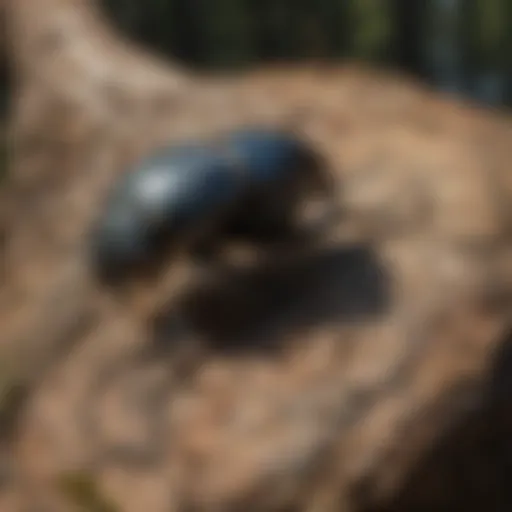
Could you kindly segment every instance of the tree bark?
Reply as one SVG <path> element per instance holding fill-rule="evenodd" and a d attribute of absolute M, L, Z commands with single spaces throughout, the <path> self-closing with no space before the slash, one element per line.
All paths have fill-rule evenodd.
<path fill-rule="evenodd" d="M 152 57 L 114 33 L 93 2 L 84 0 L 4 0 L 16 94 L 11 126 L 12 162 L 9 182 L 4 187 L 5 269 L 0 302 L 5 399 L 1 409 L 7 450 L 17 463 L 4 490 L 2 511 L 35 504 L 69 511 L 73 500 L 86 500 L 69 482 L 77 468 L 89 495 L 100 492 L 124 511 L 211 510 L 366 510 L 397 498 L 407 477 L 423 465 L 424 455 L 454 426 L 479 414 L 510 318 L 510 180 L 506 173 L 511 140 L 509 119 L 440 98 L 397 77 L 355 69 L 292 68 L 223 79 L 200 78 Z M 189 301 L 176 300 L 208 344 L 197 347 L 192 338 L 172 340 L 162 308 L 156 324 L 136 300 L 134 310 L 109 299 L 90 278 L 87 263 L 87 235 L 109 187 L 128 163 L 165 142 L 211 133 L 249 121 L 291 123 L 323 151 L 344 191 L 340 198 L 347 223 L 333 227 L 315 255 L 238 276 L 221 290 L 185 294 Z M 153 294 L 158 302 L 169 298 L 160 287 Z M 347 242 L 350 227 L 359 242 Z M 14 408 L 23 389 L 23 409 Z M 415 490 L 409 491 L 406 503 L 414 502 Z M 129 295 L 143 301 L 146 291 Z"/>

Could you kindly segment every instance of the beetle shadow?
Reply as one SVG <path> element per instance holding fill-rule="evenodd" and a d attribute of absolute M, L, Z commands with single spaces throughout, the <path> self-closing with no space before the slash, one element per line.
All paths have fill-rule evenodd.
<path fill-rule="evenodd" d="M 350 247 L 339 246 L 328 249 L 312 249 L 306 256 L 294 257 L 292 261 L 274 262 L 248 269 L 228 271 L 215 281 L 215 286 L 206 286 L 200 282 L 179 299 L 160 312 L 151 322 L 153 345 L 162 348 L 171 348 L 180 336 L 176 325 L 186 323 L 199 337 L 216 350 L 228 351 L 275 350 L 281 346 L 282 335 L 327 325 L 374 321 L 385 315 L 390 304 L 390 276 L 372 249 L 366 246 Z"/>

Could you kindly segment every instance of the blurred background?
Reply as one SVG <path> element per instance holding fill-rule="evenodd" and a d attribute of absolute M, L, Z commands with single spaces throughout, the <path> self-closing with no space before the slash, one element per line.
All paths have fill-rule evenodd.
<path fill-rule="evenodd" d="M 418 77 L 440 89 L 496 107 L 510 107 L 512 103 L 512 0 L 143 0 L 102 0 L 112 20 L 124 33 L 164 57 L 171 58 L 196 69 L 207 71 L 239 70 L 270 63 L 349 59 L 401 70 Z M 0 112 L 3 121 L 0 125 L 0 136 L 2 140 L 9 95 L 8 74 L 4 66 L 0 71 Z M 5 156 L 1 157 L 0 173 L 5 172 Z"/>
<path fill-rule="evenodd" d="M 490 104 L 512 105 L 512 2 L 508 0 L 143 0 L 104 0 L 111 16 L 123 30 L 161 54 L 200 68 L 217 69 L 248 67 L 270 62 L 349 58 L 401 69 L 419 76 L 441 88 L 469 96 Z"/>

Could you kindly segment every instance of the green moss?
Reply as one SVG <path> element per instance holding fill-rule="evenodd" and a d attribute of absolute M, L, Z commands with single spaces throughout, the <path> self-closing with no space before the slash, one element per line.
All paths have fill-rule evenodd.
<path fill-rule="evenodd" d="M 108 499 L 100 491 L 93 476 L 89 472 L 79 472 L 65 473 L 59 477 L 57 483 L 58 489 L 62 492 L 65 497 L 85 512 L 119 512 L 119 509 Z"/>

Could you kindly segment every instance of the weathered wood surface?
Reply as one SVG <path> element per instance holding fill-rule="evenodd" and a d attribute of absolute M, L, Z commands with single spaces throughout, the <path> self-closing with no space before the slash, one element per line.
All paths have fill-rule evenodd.
<path fill-rule="evenodd" d="M 23 388 L 24 406 L 12 426 L 13 393 L 4 394 L 5 475 L 1 510 L 21 510 L 37 505 L 72 510 L 59 481 L 77 470 L 93 476 L 100 493 L 123 511 L 214 510 L 302 510 L 433 509 L 462 503 L 505 499 L 506 484 L 492 478 L 496 492 L 487 495 L 470 477 L 467 486 L 452 465 L 442 473 L 434 448 L 448 442 L 465 468 L 480 467 L 481 458 L 473 454 L 478 437 L 508 432 L 496 408 L 509 380 L 499 377 L 505 358 L 512 285 L 510 221 L 512 125 L 508 117 L 442 98 L 408 80 L 347 66 L 333 69 L 310 66 L 255 72 L 240 77 L 200 78 L 159 61 L 132 46 L 109 28 L 92 2 L 81 0 L 5 0 L 12 56 L 18 82 L 12 122 L 12 169 L 4 191 L 5 268 L 0 296 L 4 389 Z M 175 339 L 160 320 L 155 322 L 138 300 L 149 294 L 136 289 L 130 306 L 108 303 L 89 278 L 85 257 L 87 232 L 116 173 L 136 157 L 166 141 L 216 132 L 242 123 L 259 121 L 293 125 L 325 152 L 338 184 L 345 221 L 333 228 L 316 252 L 290 263 L 243 273 L 221 290 L 198 293 L 182 305 L 209 344 L 195 344 L 193 339 Z M 468 432 L 444 441 L 461 424 L 480 426 Z M 172 299 L 157 288 L 149 301 Z"/>

